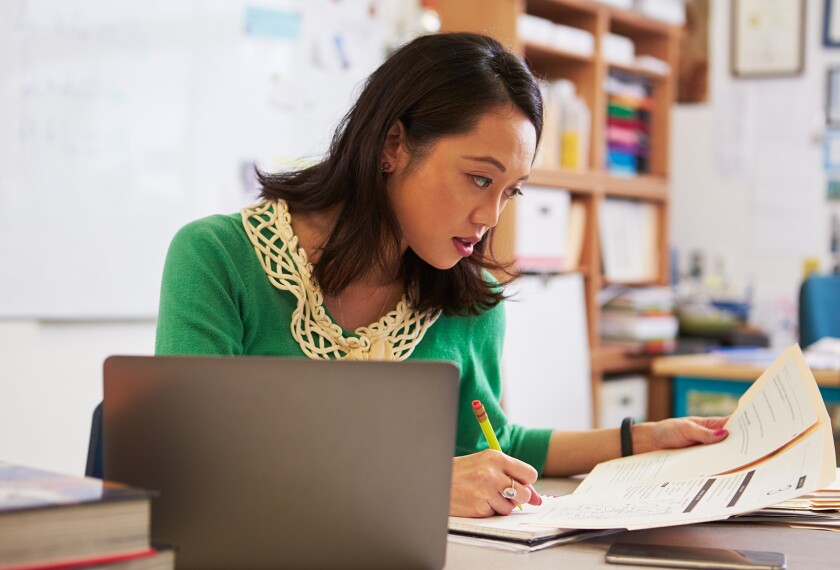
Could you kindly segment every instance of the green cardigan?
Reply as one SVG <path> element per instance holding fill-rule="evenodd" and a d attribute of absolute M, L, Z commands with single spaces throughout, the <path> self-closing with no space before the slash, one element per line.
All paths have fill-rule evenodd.
<path fill-rule="evenodd" d="M 180 230 L 171 243 L 164 268 L 156 340 L 156 354 L 246 355 L 306 357 L 290 333 L 291 316 L 297 301 L 290 292 L 277 289 L 270 283 L 244 230 L 241 214 L 217 215 L 192 222 Z M 440 316 L 428 330 L 409 358 L 421 360 L 444 360 L 454 362 L 460 370 L 460 395 L 456 455 L 466 455 L 488 447 L 470 405 L 475 398 L 481 400 L 493 425 L 502 449 L 507 453 L 530 464 L 541 473 L 545 463 L 551 430 L 526 428 L 509 423 L 500 406 L 501 388 L 500 365 L 505 325 L 504 308 L 500 305 L 478 316 Z"/>

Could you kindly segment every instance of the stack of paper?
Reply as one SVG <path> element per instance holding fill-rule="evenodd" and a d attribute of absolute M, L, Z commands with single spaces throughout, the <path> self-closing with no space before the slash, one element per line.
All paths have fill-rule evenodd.
<path fill-rule="evenodd" d="M 559 497 L 548 495 L 542 495 L 543 504 L 540 508 L 526 504 L 522 506 L 522 510 L 515 510 L 508 516 L 499 515 L 481 519 L 460 517 L 449 517 L 449 541 L 519 552 L 530 552 L 558 545 L 579 541 L 614 532 L 616 530 L 584 530 L 580 529 L 543 527 L 530 525 L 539 511 L 559 499 Z"/>
<path fill-rule="evenodd" d="M 668 287 L 644 287 L 646 288 L 629 289 L 606 303 L 603 308 L 601 316 L 601 338 L 608 343 L 621 345 L 631 350 L 650 354 L 670 352 L 674 349 L 678 330 L 678 322 L 674 312 L 675 300 L 673 290 Z"/>
<path fill-rule="evenodd" d="M 830 419 L 813 376 L 797 344 L 786 350 L 759 378 L 742 397 L 726 425 L 730 435 L 720 443 L 674 450 L 665 450 L 622 458 L 599 464 L 573 493 L 544 506 L 533 516 L 534 524 L 563 528 L 605 529 L 610 528 L 640 529 L 718 520 L 758 510 L 823 489 L 836 479 L 836 461 Z"/>
<path fill-rule="evenodd" d="M 838 468 L 834 482 L 828 486 L 816 491 L 794 499 L 787 500 L 766 508 L 728 519 L 733 522 L 756 522 L 781 525 L 799 528 L 807 528 L 840 531 L 840 468 Z"/>
<path fill-rule="evenodd" d="M 612 174 L 623 175 L 634 175 L 649 172 L 651 122 L 650 117 L 653 103 L 651 86 L 644 79 L 622 75 L 612 72 L 606 84 L 608 102 L 606 136 L 607 140 L 606 167 Z M 628 53 L 621 58 L 630 60 L 621 62 L 632 66 L 634 56 L 631 46 Z M 612 39 L 611 35 L 604 39 Z M 607 53 L 608 60 L 611 54 Z"/>

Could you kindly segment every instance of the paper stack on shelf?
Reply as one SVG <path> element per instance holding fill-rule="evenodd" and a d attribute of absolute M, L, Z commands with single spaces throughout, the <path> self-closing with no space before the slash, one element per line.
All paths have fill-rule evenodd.
<path fill-rule="evenodd" d="M 641 55 L 636 57 L 635 61 L 635 65 L 640 68 L 644 69 L 648 71 L 662 75 L 668 75 L 671 71 L 671 67 L 669 63 L 664 60 L 648 55 Z"/>
<path fill-rule="evenodd" d="M 608 343 L 622 345 L 635 352 L 650 354 L 657 354 L 674 351 L 678 329 L 678 323 L 674 313 L 675 298 L 673 290 L 668 287 L 647 287 L 636 289 L 630 289 L 605 304 L 601 316 L 601 339 Z"/>
<path fill-rule="evenodd" d="M 594 38 L 593 34 L 585 30 L 561 24 L 529 14 L 523 13 L 518 16 L 517 23 L 517 33 L 520 38 L 525 41 L 587 57 L 594 55 Z"/>
<path fill-rule="evenodd" d="M 635 58 L 635 43 L 629 38 L 611 33 L 607 33 L 602 40 L 602 49 L 606 60 L 611 63 L 622 65 L 632 65 Z"/>
<path fill-rule="evenodd" d="M 645 16 L 658 20 L 671 25 L 680 26 L 684 25 L 686 21 L 685 8 L 685 0 L 636 0 L 636 9 Z"/>
<path fill-rule="evenodd" d="M 647 81 L 612 72 L 607 81 L 608 107 L 607 114 L 607 140 L 606 167 L 612 174 L 627 175 L 634 175 L 647 172 L 649 168 L 650 140 L 650 111 L 652 107 L 651 90 Z"/>
<path fill-rule="evenodd" d="M 630 10 L 633 8 L 634 0 L 595 0 L 600 3 L 617 8 L 626 10 Z"/>

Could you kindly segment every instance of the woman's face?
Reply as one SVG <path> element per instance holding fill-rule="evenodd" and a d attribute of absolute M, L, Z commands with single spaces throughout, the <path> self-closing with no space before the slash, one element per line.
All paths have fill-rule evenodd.
<path fill-rule="evenodd" d="M 536 148 L 536 132 L 534 126 L 520 110 L 504 109 L 484 114 L 473 130 L 466 134 L 442 138 L 433 146 L 425 157 L 408 172 L 404 171 L 410 157 L 402 146 L 397 150 L 396 164 L 388 180 L 388 192 L 401 228 L 403 249 L 410 247 L 422 260 L 439 269 L 448 269 L 473 253 L 473 247 L 489 229 L 495 226 L 507 202 L 520 192 L 520 188 L 529 175 Z"/>

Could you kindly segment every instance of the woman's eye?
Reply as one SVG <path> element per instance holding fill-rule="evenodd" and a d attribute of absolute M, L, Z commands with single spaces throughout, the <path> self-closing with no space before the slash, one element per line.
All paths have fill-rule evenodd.
<path fill-rule="evenodd" d="M 482 176 L 476 175 L 471 175 L 474 182 L 479 188 L 484 189 L 490 186 L 494 182 L 490 178 Z"/>
<path fill-rule="evenodd" d="M 507 194 L 508 199 L 512 199 L 517 196 L 522 196 L 523 194 L 522 190 L 518 187 L 514 187 L 506 191 L 506 196 Z"/>

